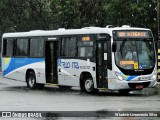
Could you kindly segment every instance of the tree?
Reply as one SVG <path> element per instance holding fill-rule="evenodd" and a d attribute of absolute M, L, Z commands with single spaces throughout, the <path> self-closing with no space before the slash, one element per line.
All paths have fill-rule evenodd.
<path fill-rule="evenodd" d="M 1 0 L 0 3 L 0 27 L 1 33 L 5 32 L 22 31 L 26 31 L 38 29 L 43 29 L 45 30 L 61 28 L 79 28 L 89 26 L 97 26 L 104 27 L 107 25 L 123 26 L 122 25 L 126 24 L 137 27 L 146 27 L 152 29 L 152 31 L 156 33 L 157 28 L 156 9 L 157 0 L 127 0 L 129 1 L 123 0 Z"/>

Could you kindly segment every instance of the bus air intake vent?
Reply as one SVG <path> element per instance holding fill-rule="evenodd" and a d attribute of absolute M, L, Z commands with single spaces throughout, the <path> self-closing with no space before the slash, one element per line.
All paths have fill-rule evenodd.
<path fill-rule="evenodd" d="M 133 89 L 135 89 L 137 85 L 142 85 L 144 89 L 145 88 L 148 87 L 150 84 L 150 82 L 145 82 L 141 83 L 128 83 L 129 87 Z"/>

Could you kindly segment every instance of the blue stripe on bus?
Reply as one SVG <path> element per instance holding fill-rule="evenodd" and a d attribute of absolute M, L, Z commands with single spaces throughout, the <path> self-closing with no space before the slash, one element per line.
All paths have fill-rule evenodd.
<path fill-rule="evenodd" d="M 130 81 L 136 77 L 138 76 L 130 76 L 125 80 Z"/>
<path fill-rule="evenodd" d="M 133 79 L 137 77 L 137 76 L 124 75 L 122 72 L 120 73 L 123 78 L 127 81 L 131 81 Z"/>
<path fill-rule="evenodd" d="M 4 76 L 9 73 L 16 69 L 26 65 L 38 62 L 40 62 L 44 61 L 44 58 L 3 58 L 2 61 L 2 66 L 3 76 Z"/>

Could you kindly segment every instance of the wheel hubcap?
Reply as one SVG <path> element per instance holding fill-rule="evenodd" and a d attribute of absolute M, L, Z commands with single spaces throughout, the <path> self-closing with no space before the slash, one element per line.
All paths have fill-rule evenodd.
<path fill-rule="evenodd" d="M 87 91 L 91 91 L 92 90 L 93 82 L 91 79 L 87 79 L 89 80 L 86 80 L 85 85 L 85 87 Z"/>
<path fill-rule="evenodd" d="M 35 79 L 32 77 L 29 78 L 29 83 L 30 87 L 33 87 L 35 82 Z"/>

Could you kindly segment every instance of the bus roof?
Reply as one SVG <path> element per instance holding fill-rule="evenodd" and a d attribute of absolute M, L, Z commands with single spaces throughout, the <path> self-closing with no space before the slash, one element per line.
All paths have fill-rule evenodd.
<path fill-rule="evenodd" d="M 91 34 L 106 33 L 110 34 L 112 37 L 112 31 L 115 30 L 149 30 L 151 29 L 141 28 L 131 27 L 125 26 L 127 27 L 117 27 L 109 28 L 105 27 L 107 28 L 95 27 L 86 27 L 79 29 L 67 29 L 61 28 L 57 30 L 35 30 L 27 32 L 22 32 L 8 33 L 4 33 L 2 37 L 5 38 L 23 37 L 29 37 L 44 36 L 48 36 L 63 35 L 69 35 L 84 34 Z"/>

